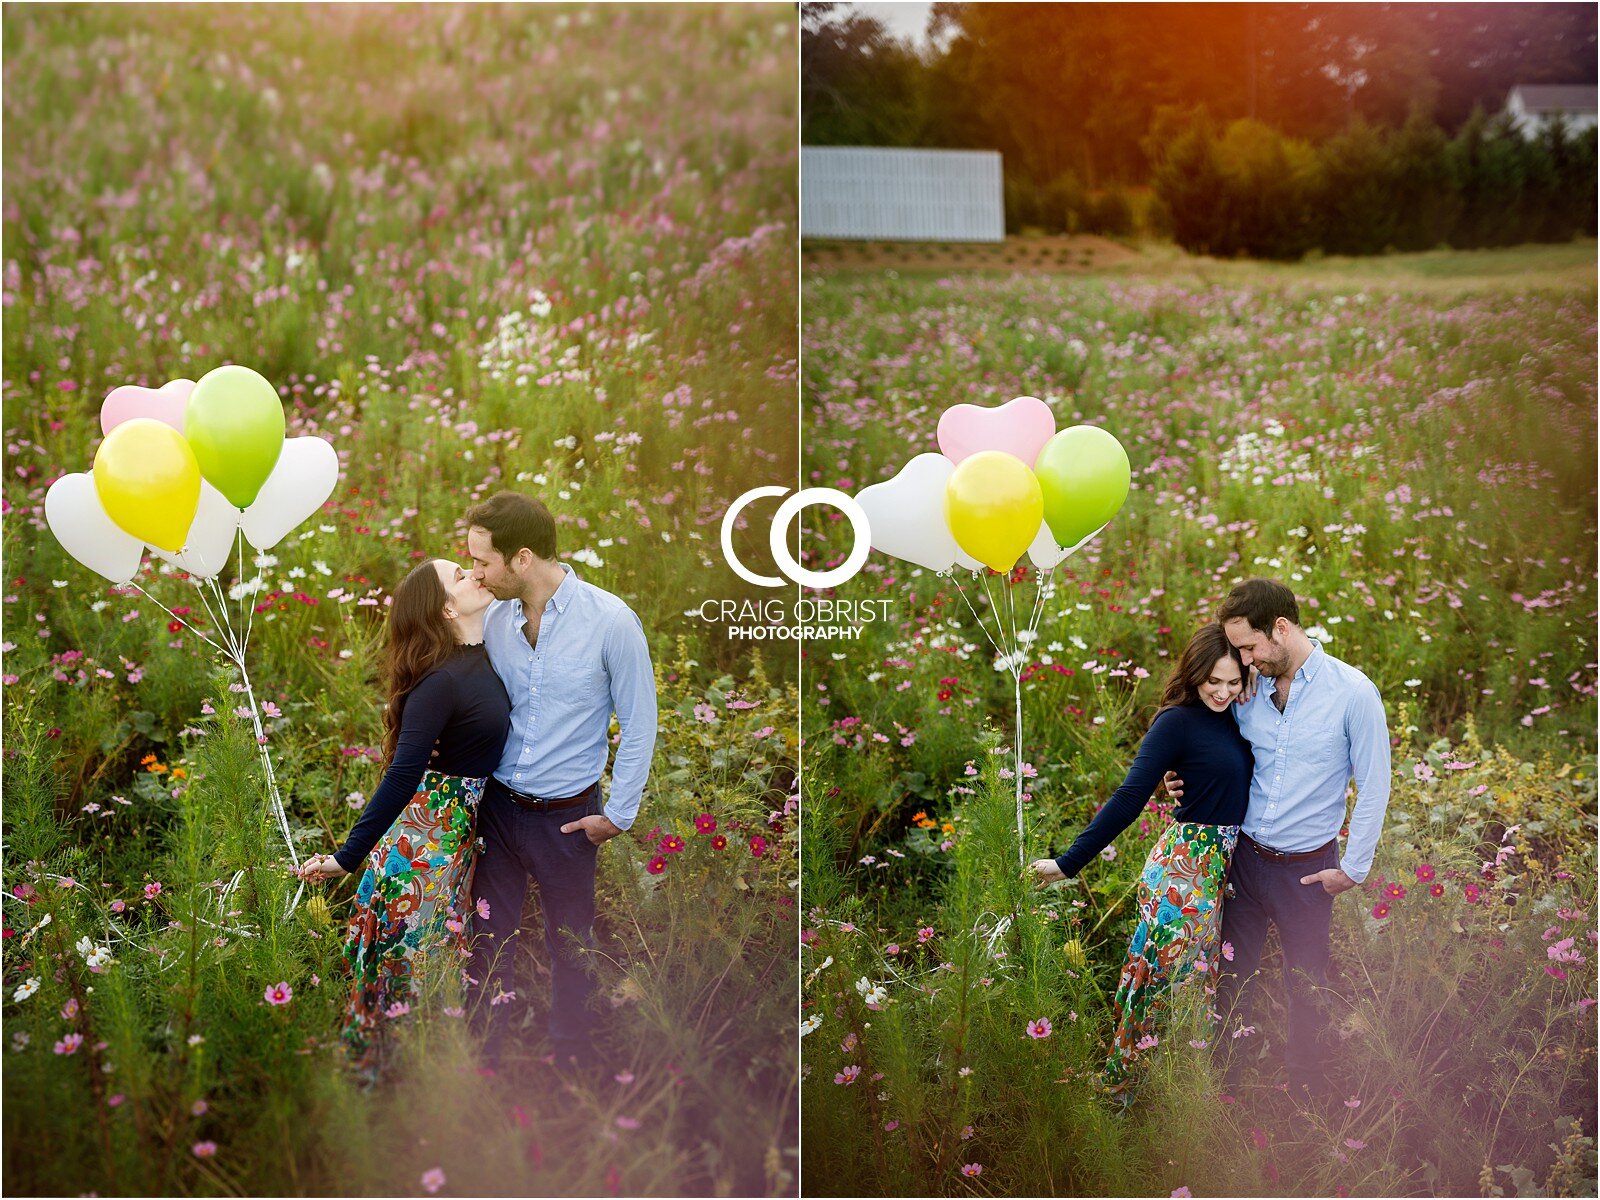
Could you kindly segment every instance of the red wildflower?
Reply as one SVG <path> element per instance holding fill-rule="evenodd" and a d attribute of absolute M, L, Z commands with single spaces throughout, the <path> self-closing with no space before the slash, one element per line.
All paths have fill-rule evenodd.
<path fill-rule="evenodd" d="M 1390 914 L 1390 905 L 1386 902 L 1380 902 L 1371 909 L 1371 915 L 1379 920 L 1384 919 Z"/>
<path fill-rule="evenodd" d="M 1418 881 L 1424 883 L 1431 882 L 1435 877 L 1435 868 L 1430 864 L 1424 863 L 1415 868 L 1416 877 Z"/>

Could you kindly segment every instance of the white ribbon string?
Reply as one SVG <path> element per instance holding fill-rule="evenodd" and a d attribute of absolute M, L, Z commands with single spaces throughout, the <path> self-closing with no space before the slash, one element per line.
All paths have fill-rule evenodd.
<path fill-rule="evenodd" d="M 291 862 L 298 874 L 300 860 L 278 786 L 260 710 L 247 667 L 248 640 L 253 629 L 254 595 L 261 576 L 261 568 L 258 561 L 254 585 L 247 588 L 243 583 L 244 541 L 241 527 L 237 541 L 241 598 L 237 625 L 233 619 L 227 600 L 215 575 L 203 581 L 191 578 L 223 644 L 217 642 L 180 617 L 135 581 L 130 585 L 200 639 L 230 660 L 239 673 L 263 769 L 270 808 L 284 839 Z M 244 875 L 240 870 L 218 895 L 219 915 L 225 915 L 225 905 Z M 303 896 L 306 885 L 302 879 L 284 915 L 293 914 Z M 209 585 L 215 604 L 205 594 Z M 249 605 L 247 618 L 243 605 Z"/>

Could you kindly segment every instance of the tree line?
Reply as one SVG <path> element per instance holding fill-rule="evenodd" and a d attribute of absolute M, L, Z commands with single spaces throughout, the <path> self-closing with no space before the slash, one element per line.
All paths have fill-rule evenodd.
<path fill-rule="evenodd" d="M 890 36 L 880 23 L 844 5 L 806 4 L 802 26 L 802 121 L 806 144 L 998 148 L 1005 158 L 1007 229 L 1119 234 L 1146 227 L 1198 252 L 1292 258 L 1314 248 L 1340 253 L 1557 240 L 1595 231 L 1595 134 L 1554 127 L 1524 139 L 1499 112 L 1512 85 L 1595 81 L 1595 8 L 1586 4 L 938 4 L 932 10 L 933 47 L 922 50 Z"/>

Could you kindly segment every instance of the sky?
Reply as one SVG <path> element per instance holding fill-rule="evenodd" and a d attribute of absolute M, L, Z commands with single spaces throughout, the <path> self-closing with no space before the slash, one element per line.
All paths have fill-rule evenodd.
<path fill-rule="evenodd" d="M 853 3 L 843 6 L 879 20 L 893 36 L 910 39 L 917 49 L 925 49 L 928 44 L 926 33 L 928 17 L 932 7 L 931 2 L 880 2 L 876 3 Z"/>

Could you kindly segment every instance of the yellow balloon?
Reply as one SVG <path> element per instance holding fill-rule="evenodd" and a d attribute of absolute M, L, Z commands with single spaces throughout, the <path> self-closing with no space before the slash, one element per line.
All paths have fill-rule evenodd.
<path fill-rule="evenodd" d="M 103 508 L 114 523 L 128 533 L 160 550 L 180 553 L 199 506 L 201 473 L 195 456 L 184 436 L 167 424 L 151 418 L 133 418 L 114 427 L 98 448 L 93 465 L 93 481 Z"/>
<path fill-rule="evenodd" d="M 1007 452 L 992 450 L 971 455 L 956 466 L 946 483 L 945 514 L 950 531 L 965 552 L 996 571 L 1009 571 L 1038 534 L 1043 517 L 1043 499 L 1039 482 L 1026 464 Z"/>

